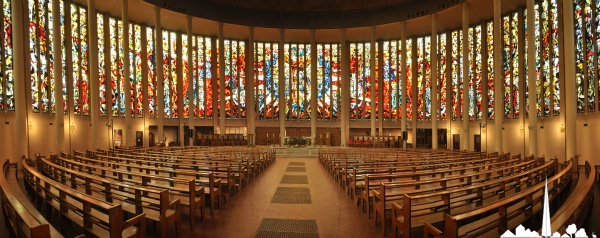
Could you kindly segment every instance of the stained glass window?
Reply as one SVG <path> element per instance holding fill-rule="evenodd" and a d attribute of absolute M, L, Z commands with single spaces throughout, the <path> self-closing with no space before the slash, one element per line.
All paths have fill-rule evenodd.
<path fill-rule="evenodd" d="M 177 44 L 177 33 L 166 31 L 162 31 L 163 43 L 163 58 L 164 62 L 163 63 L 164 79 L 163 83 L 164 93 L 164 108 L 165 118 L 178 118 L 177 97 L 177 64 L 176 66 L 177 58 L 176 50 Z"/>
<path fill-rule="evenodd" d="M 122 33 L 122 28 L 117 27 L 119 21 L 113 18 L 110 18 L 109 21 L 110 58 L 111 66 L 111 75 L 110 84 L 112 112 L 112 116 L 118 116 L 122 112 L 119 110 L 121 103 L 122 99 L 120 96 L 123 89 L 121 85 L 122 80 L 121 79 L 123 65 L 122 60 L 120 56 L 121 52 L 119 49 L 121 48 L 121 41 Z"/>
<path fill-rule="evenodd" d="M 412 73 L 412 64 L 417 62 L 413 62 L 412 53 L 413 44 L 413 40 L 411 39 L 406 39 L 405 43 L 406 45 L 406 75 L 404 78 L 406 82 L 406 100 L 405 98 L 406 103 L 407 121 L 411 121 L 413 119 L 412 102 L 413 98 L 412 97 Z"/>
<path fill-rule="evenodd" d="M 49 109 L 53 107 L 54 100 L 53 91 L 54 80 L 52 67 L 51 64 L 53 52 L 51 42 L 51 36 L 52 24 L 48 21 L 51 21 L 51 1 L 47 0 L 28 0 L 29 22 L 29 35 L 30 67 L 32 111 L 48 113 L 55 111 Z"/>
<path fill-rule="evenodd" d="M 1 67 L 2 73 L 0 80 L 0 109 L 15 110 L 14 88 L 14 81 L 12 72 L 13 68 L 12 53 L 13 49 L 12 40 L 12 17 L 11 0 L 3 0 L 2 13 L 3 20 L 2 23 L 3 30 L 1 34 L 3 41 L 2 48 L 2 69 Z"/>
<path fill-rule="evenodd" d="M 68 115 L 69 111 L 69 105 L 68 100 L 70 97 L 68 90 L 67 76 L 66 72 L 67 72 L 66 66 L 67 68 L 66 57 L 67 53 L 66 46 L 66 42 L 70 39 L 67 39 L 66 34 L 67 30 L 65 29 L 66 25 L 65 20 L 68 15 L 64 1 L 60 0 L 59 2 L 60 8 L 60 23 L 61 21 L 60 29 L 61 39 L 62 45 L 61 43 L 62 61 L 62 69 L 63 75 L 62 73 L 63 97 L 63 113 Z"/>
<path fill-rule="evenodd" d="M 585 74 L 584 69 L 584 51 L 583 26 L 583 14 L 584 16 L 583 6 L 581 2 L 582 0 L 576 0 L 574 5 L 575 29 L 575 51 L 576 63 L 575 61 L 576 68 L 577 102 L 577 112 L 581 113 L 585 112 L 585 104 L 584 75 Z"/>
<path fill-rule="evenodd" d="M 476 44 L 477 44 L 475 36 L 474 27 L 469 27 L 467 33 L 468 31 L 468 36 L 463 39 L 467 41 L 467 49 L 465 49 L 467 52 L 467 57 L 469 64 L 467 67 L 468 73 L 467 78 L 463 79 L 468 81 L 467 83 L 468 87 L 463 90 L 466 90 L 465 94 L 468 98 L 465 99 L 469 100 L 469 106 L 468 110 L 469 120 L 473 120 L 475 117 L 476 106 L 475 103 L 475 97 L 476 93 L 474 84 L 476 80 L 475 75 L 476 68 L 475 51 Z"/>
<path fill-rule="evenodd" d="M 548 33 L 548 26 L 547 3 L 545 8 L 536 3 L 534 13 L 534 25 L 535 33 L 534 37 L 535 41 L 533 49 L 536 55 L 535 59 L 537 67 L 536 68 L 536 98 L 536 110 L 537 116 L 542 116 L 542 110 L 544 107 L 544 102 L 542 92 L 542 87 L 549 78 L 547 74 L 548 73 L 549 65 L 547 61 L 549 56 L 547 53 L 548 42 L 546 40 L 546 36 Z M 526 96 L 525 102 L 527 106 L 525 112 L 528 117 L 529 114 L 529 108 L 532 106 L 528 104 L 528 97 L 533 96 L 528 94 L 530 86 L 527 79 L 526 84 L 527 86 L 524 92 Z M 526 44 L 525 50 L 528 51 L 529 43 L 525 38 Z M 527 27 L 527 19 L 523 22 Z M 524 33 L 528 34 L 527 29 Z M 541 1 L 544 2 L 548 1 Z"/>
<path fill-rule="evenodd" d="M 417 53 L 416 57 L 417 61 L 417 87 L 418 93 L 417 104 L 418 120 L 431 120 L 431 75 L 430 56 L 431 48 L 430 37 L 423 37 L 417 39 L 417 47 L 416 51 Z"/>
<path fill-rule="evenodd" d="M 89 115 L 89 111 L 90 107 L 89 102 L 88 57 L 87 32 L 87 10 L 83 7 L 73 4 L 71 4 L 70 12 L 71 18 L 72 50 L 71 48 L 73 71 L 73 91 L 74 113 L 77 115 Z"/>
<path fill-rule="evenodd" d="M 279 74 L 278 43 L 272 43 L 256 42 L 254 56 L 255 57 L 254 64 L 255 96 L 256 112 L 257 119 L 261 120 L 266 119 L 277 119 L 279 115 L 279 101 L 278 80 Z"/>
<path fill-rule="evenodd" d="M 284 64 L 285 70 L 285 87 L 286 109 L 286 120 L 306 120 L 310 119 L 310 96 L 311 98 L 310 57 L 311 49 L 310 44 L 284 44 L 285 58 Z"/>
<path fill-rule="evenodd" d="M 154 28 L 150 27 L 146 27 L 146 35 L 147 53 L 147 57 L 146 62 L 148 66 L 148 116 L 152 118 L 156 116 L 157 104 L 156 99 L 157 101 L 156 94 L 156 76 L 155 78 L 156 69 L 155 46 L 156 48 L 155 41 L 155 33 Z"/>
<path fill-rule="evenodd" d="M 493 20 L 487 23 L 487 43 L 486 47 L 487 53 L 487 63 L 488 93 L 487 95 L 488 99 L 488 103 L 487 107 L 488 113 L 488 119 L 494 119 L 495 117 L 494 102 L 495 104 L 494 97 L 495 93 L 494 84 L 494 47 L 493 39 L 494 41 L 493 32 Z"/>
<path fill-rule="evenodd" d="M 133 55 L 133 60 L 131 61 L 134 71 L 131 71 L 131 74 L 134 79 L 132 84 L 132 89 L 134 89 L 134 96 L 135 100 L 131 100 L 134 105 L 134 112 L 137 117 L 143 117 L 143 103 L 142 66 L 143 62 L 142 55 L 142 27 L 138 24 L 133 24 L 133 27 L 129 28 L 134 30 L 133 36 L 134 48 L 130 51 Z"/>
<path fill-rule="evenodd" d="M 473 38 L 473 52 L 472 56 L 474 57 L 471 62 L 473 66 L 473 71 L 471 84 L 473 84 L 474 90 L 471 91 L 474 93 L 474 100 L 471 101 L 471 106 L 474 110 L 475 118 L 477 119 L 481 119 L 483 115 L 483 110 L 482 106 L 483 100 L 483 86 L 484 88 L 482 77 L 482 54 L 484 53 L 482 43 L 482 27 L 483 26 L 479 25 L 473 28 L 474 33 Z"/>
<path fill-rule="evenodd" d="M 208 118 L 212 117 L 212 113 L 209 109 L 209 105 L 212 109 L 212 91 L 211 87 L 212 83 L 211 60 L 211 37 L 193 36 L 192 42 L 193 72 L 193 90 L 195 106 L 194 113 L 195 117 L 200 118 Z"/>
<path fill-rule="evenodd" d="M 341 95 L 340 56 L 340 44 L 317 44 L 317 111 L 318 109 L 317 116 L 319 120 L 339 120 L 340 113 Z"/>
<path fill-rule="evenodd" d="M 384 120 L 396 120 L 400 119 L 401 112 L 400 111 L 400 80 L 399 82 L 400 74 L 400 70 L 399 66 L 401 57 L 400 54 L 400 41 L 394 40 L 392 41 L 383 41 L 383 46 L 383 111 Z"/>
<path fill-rule="evenodd" d="M 371 82 L 370 71 L 375 69 L 371 69 L 370 60 L 371 57 L 376 57 L 376 55 L 371 56 L 371 47 L 376 47 L 378 46 L 373 46 L 369 43 L 351 43 L 350 48 L 350 119 L 356 120 L 369 119 L 371 118 L 371 106 L 370 104 L 371 100 L 370 96 L 371 94 L 370 90 L 371 86 L 375 86 L 375 81 Z"/>
<path fill-rule="evenodd" d="M 551 4 L 550 11 L 550 19 L 552 27 L 551 46 L 552 59 L 551 70 L 551 74 L 552 80 L 551 87 L 554 87 L 553 93 L 550 95 L 553 97 L 552 102 L 552 106 L 555 116 L 560 114 L 560 82 L 559 73 L 560 69 L 559 58 L 559 45 L 558 41 L 559 37 L 558 31 L 559 27 L 558 17 L 558 0 L 550 0 Z"/>
<path fill-rule="evenodd" d="M 37 14 L 40 10 L 39 1 L 31 0 L 28 1 L 29 33 L 29 69 L 31 80 L 31 92 L 32 112 L 40 112 L 40 97 L 39 99 L 40 84 L 39 80 L 40 74 L 39 70 L 40 66 L 38 64 L 40 60 L 39 51 L 39 34 L 40 32 L 38 22 L 39 24 L 39 15 Z"/>
<path fill-rule="evenodd" d="M 451 53 L 452 61 L 452 76 L 453 74 L 452 83 L 452 96 L 453 108 L 452 119 L 455 120 L 462 118 L 462 80 L 462 30 L 457 30 L 452 32 L 452 49 Z"/>
<path fill-rule="evenodd" d="M 519 84 L 519 72 L 518 63 L 519 59 L 518 54 L 518 29 L 519 31 L 518 22 L 518 13 L 515 12 L 511 14 L 503 17 L 503 33 L 504 35 L 503 39 L 504 47 L 503 62 L 504 70 L 504 106 L 505 106 L 504 110 L 505 118 L 518 118 L 519 114 L 519 92 L 518 88 Z"/>
<path fill-rule="evenodd" d="M 447 80 L 446 76 L 447 66 L 446 52 L 447 42 L 446 38 L 448 33 L 442 33 L 438 35 L 438 71 L 439 69 L 438 76 L 438 98 L 439 98 L 438 102 L 439 106 L 438 113 L 438 119 L 443 120 L 447 120 L 447 94 L 446 96 L 447 90 Z"/>
<path fill-rule="evenodd" d="M 246 81 L 245 70 L 246 63 L 245 60 L 245 41 L 229 40 L 224 40 L 224 48 L 222 51 L 224 55 L 225 62 L 219 62 L 218 67 L 225 67 L 225 76 L 224 74 L 225 83 L 224 87 L 225 93 L 225 102 L 226 118 L 237 119 L 244 118 L 246 117 L 245 86 Z"/>
<path fill-rule="evenodd" d="M 595 67 L 595 53 L 598 49 L 594 49 L 595 45 L 594 36 L 592 10 L 593 4 L 591 0 L 585 0 L 585 20 L 584 18 L 586 33 L 585 39 L 586 55 L 586 61 L 587 90 L 587 106 L 588 104 L 587 110 L 591 112 L 596 110 L 596 84 L 595 82 L 597 77 Z"/>
<path fill-rule="evenodd" d="M 188 37 L 194 38 L 186 34 L 182 34 L 182 49 L 181 53 L 182 61 L 182 76 L 183 110 L 183 118 L 189 118 L 190 109 L 189 106 L 189 102 L 190 98 L 193 99 L 188 92 L 189 84 L 195 82 L 191 78 L 193 73 L 190 68 L 190 63 L 194 63 L 191 61 L 193 60 L 188 58 L 188 54 L 190 50 L 192 50 L 188 44 Z"/>
<path fill-rule="evenodd" d="M 104 19 L 104 14 L 97 13 L 97 20 L 98 42 L 98 64 L 99 82 L 100 116 L 107 116 L 107 99 L 106 82 L 107 78 L 105 64 L 105 56 L 104 51 L 106 47 L 105 44 L 105 33 L 104 26 L 105 28 Z"/>

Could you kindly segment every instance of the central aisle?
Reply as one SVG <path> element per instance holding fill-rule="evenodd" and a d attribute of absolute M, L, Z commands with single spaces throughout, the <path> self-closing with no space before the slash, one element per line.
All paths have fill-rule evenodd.
<path fill-rule="evenodd" d="M 319 237 L 381 237 L 382 233 L 372 223 L 366 216 L 334 181 L 316 159 L 283 159 L 278 159 L 228 203 L 226 207 L 215 211 L 212 218 L 207 211 L 208 219 L 197 223 L 193 234 L 189 234 L 188 225 L 184 223 L 183 230 L 188 237 L 276 237 L 286 235 L 309 237 L 316 237 L 317 231 Z M 184 212 L 183 222 L 187 221 L 188 214 Z M 260 228 L 261 232 L 256 231 Z"/>

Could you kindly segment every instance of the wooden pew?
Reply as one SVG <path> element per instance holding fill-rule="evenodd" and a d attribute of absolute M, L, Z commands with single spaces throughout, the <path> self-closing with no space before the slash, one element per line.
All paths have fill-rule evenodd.
<path fill-rule="evenodd" d="M 505 170 L 509 172 L 517 168 L 524 166 L 530 166 L 536 163 L 536 161 L 532 160 L 520 163 L 521 159 L 515 159 L 493 163 L 479 164 L 449 169 L 428 170 L 405 172 L 393 173 L 382 175 L 374 174 L 376 175 L 369 174 L 365 175 L 365 180 L 361 184 L 361 203 L 363 207 L 366 205 L 368 218 L 370 218 L 370 204 L 373 197 L 371 190 L 375 188 L 379 189 L 376 185 L 382 182 L 392 182 L 396 181 L 401 182 L 410 182 L 419 181 L 423 179 L 439 177 L 440 178 L 445 178 L 449 173 L 450 178 L 461 181 L 454 186 L 469 185 L 485 174 L 485 178 L 480 180 L 486 180 L 493 179 L 492 175 L 495 174 L 496 177 L 503 176 Z M 420 184 L 416 183 L 416 189 L 419 189 Z M 501 167 L 493 170 L 492 167 Z M 468 174 L 467 171 L 473 171 Z"/>
<path fill-rule="evenodd" d="M 583 227 L 583 223 L 592 205 L 594 197 L 594 183 L 597 182 L 596 175 L 599 171 L 600 167 L 596 166 L 593 167 L 588 161 L 585 161 L 585 172 L 588 176 L 581 188 L 573 191 L 567 200 L 552 216 L 551 221 L 551 227 L 563 235 L 568 225 L 575 223 L 577 227 Z M 540 235 L 541 231 L 539 231 Z"/>
<path fill-rule="evenodd" d="M 124 237 L 145 237 L 146 226 L 144 213 L 135 216 L 127 221 L 123 221 L 124 212 L 121 205 L 116 205 L 105 202 L 66 186 L 47 177 L 38 172 L 23 159 L 22 166 L 25 181 L 29 191 L 35 194 L 69 220 L 83 228 L 86 234 L 101 237 L 119 238 Z"/>
<path fill-rule="evenodd" d="M 423 226 L 425 221 L 432 223 L 444 220 L 443 214 L 458 213 L 473 209 L 473 205 L 479 207 L 506 197 L 510 190 L 514 190 L 513 194 L 520 192 L 524 184 L 529 187 L 540 182 L 545 177 L 556 170 L 558 163 L 556 160 L 548 162 L 541 166 L 519 172 L 486 182 L 428 193 L 414 194 L 416 193 L 404 193 L 401 200 L 392 202 L 392 229 L 396 238 L 399 229 L 402 233 L 404 237 L 411 237 L 411 232 L 413 228 Z"/>
<path fill-rule="evenodd" d="M 427 222 L 429 225 L 424 236 L 428 237 L 431 235 L 437 237 L 441 236 L 450 238 L 461 237 L 475 237 L 488 234 L 490 235 L 499 236 L 509 228 L 509 222 L 512 224 L 519 224 L 536 212 L 542 209 L 543 197 L 545 183 L 539 183 L 519 193 L 479 208 L 464 213 L 451 215 L 445 213 L 443 232 L 439 229 Z M 573 162 L 569 161 L 566 166 L 552 177 L 547 179 L 548 183 L 549 200 L 552 200 L 565 190 L 567 183 L 571 181 Z"/>
<path fill-rule="evenodd" d="M 169 195 L 169 191 L 165 189 L 155 189 L 142 186 L 125 184 L 88 174 L 84 172 L 55 165 L 46 159 L 42 159 L 41 165 L 44 172 L 55 179 L 65 185 L 69 184 L 72 189 L 83 192 L 87 195 L 105 199 L 106 203 L 107 202 L 122 206 L 123 210 L 132 214 L 138 214 L 145 213 L 146 218 L 159 223 L 160 227 L 161 237 L 167 237 L 167 226 L 174 222 L 177 234 L 181 234 L 181 208 L 179 199 L 170 201 Z"/>
<path fill-rule="evenodd" d="M 3 214 L 12 231 L 19 237 L 26 237 L 30 238 L 35 237 L 47 238 L 51 237 L 51 231 L 50 226 L 46 220 L 40 221 L 28 210 L 25 207 L 18 199 L 13 192 L 5 177 L 6 172 L 11 165 L 7 159 L 0 171 L 0 200 L 2 203 Z M 60 234 L 55 234 L 55 236 L 61 237 Z M 16 168 L 16 164 L 13 164 Z"/>
<path fill-rule="evenodd" d="M 190 224 L 195 224 L 195 215 L 198 209 L 200 209 L 201 215 L 201 219 L 205 219 L 205 192 L 207 188 L 201 184 L 204 182 L 198 182 L 194 179 L 178 178 L 174 178 L 148 173 L 142 173 L 119 170 L 114 168 L 115 163 L 107 162 L 104 164 L 99 164 L 95 165 L 91 163 L 88 164 L 59 157 L 55 157 L 51 162 L 44 162 L 54 167 L 54 165 L 77 169 L 81 172 L 86 172 L 91 175 L 94 175 L 102 179 L 112 179 L 116 183 L 121 183 L 137 185 L 150 188 L 168 189 L 170 194 L 175 196 L 173 198 L 179 199 L 182 205 L 189 206 L 190 212 Z M 207 174 L 211 185 L 216 187 L 214 177 L 211 172 Z M 158 183 L 159 180 L 163 183 Z M 192 230 L 195 227 L 191 226 Z"/>
<path fill-rule="evenodd" d="M 76 162 L 81 162 L 94 165 L 98 165 L 102 167 L 107 166 L 101 171 L 106 172 L 108 170 L 113 173 L 116 173 L 122 166 L 126 169 L 119 172 L 130 172 L 127 177 L 136 176 L 141 176 L 144 171 L 146 175 L 153 174 L 157 176 L 162 176 L 168 178 L 176 178 L 179 176 L 186 176 L 186 178 L 193 178 L 197 185 L 203 186 L 205 195 L 210 199 L 210 208 L 211 216 L 216 202 L 220 208 L 221 189 L 222 187 L 220 178 L 217 178 L 213 172 L 209 172 L 182 170 L 149 166 L 144 166 L 136 164 L 125 164 L 117 162 L 113 162 L 82 157 L 76 157 L 77 161 L 70 161 L 71 163 Z M 145 186 L 150 185 L 148 180 L 146 181 L 142 180 L 142 185 Z M 122 182 L 125 179 L 121 177 L 117 179 Z M 138 170 L 138 173 L 133 172 L 133 170 Z M 85 166 L 82 164 L 76 164 L 79 166 Z M 163 175 L 168 174 L 168 177 Z M 101 175 L 106 176 L 106 174 Z"/>

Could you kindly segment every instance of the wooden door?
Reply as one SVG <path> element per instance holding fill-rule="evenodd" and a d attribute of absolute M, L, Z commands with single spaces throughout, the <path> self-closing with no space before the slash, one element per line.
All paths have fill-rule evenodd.
<path fill-rule="evenodd" d="M 481 135 L 476 135 L 478 134 L 474 135 L 474 150 L 478 152 L 481 152 Z"/>
<path fill-rule="evenodd" d="M 456 150 L 460 150 L 460 134 L 453 134 L 453 148 L 451 149 Z"/>
<path fill-rule="evenodd" d="M 150 147 L 154 147 L 155 145 L 154 133 L 149 133 L 149 145 Z"/>
<path fill-rule="evenodd" d="M 140 147 L 143 146 L 143 131 L 136 131 L 136 146 Z"/>

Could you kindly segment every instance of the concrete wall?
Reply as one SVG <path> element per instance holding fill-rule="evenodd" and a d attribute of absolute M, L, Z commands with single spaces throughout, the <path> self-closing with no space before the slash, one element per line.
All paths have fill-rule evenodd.
<path fill-rule="evenodd" d="M 55 153 L 56 129 L 57 125 L 54 120 L 54 115 L 35 113 L 29 115 L 30 126 L 29 135 L 15 135 L 15 115 L 13 111 L 0 112 L 0 137 L 2 141 L 0 148 L 3 157 L 16 161 L 21 155 L 16 155 L 14 149 L 17 136 L 24 136 L 29 138 L 29 153 L 31 157 L 36 153 L 46 154 Z M 538 120 L 538 151 L 538 156 L 544 156 L 548 158 L 558 157 L 561 161 L 565 159 L 565 133 L 560 129 L 564 125 L 563 117 L 551 117 Z M 600 148 L 600 138 L 595 135 L 600 134 L 600 114 L 592 113 L 588 114 L 577 114 L 577 146 L 578 153 L 581 157 L 580 163 L 586 160 L 600 164 L 600 157 L 594 156 L 595 148 Z M 66 115 L 63 129 L 64 135 L 63 151 L 92 149 L 90 117 L 86 116 L 72 116 L 70 121 L 68 115 Z M 503 151 L 514 153 L 529 154 L 528 142 L 529 134 L 527 120 L 504 120 L 502 133 L 503 141 Z M 494 151 L 495 139 L 494 121 L 488 121 L 486 128 L 481 128 L 482 151 L 490 151 Z M 97 131 L 98 146 L 102 149 L 110 149 L 110 131 L 106 125 L 108 118 L 101 116 Z M 136 131 L 144 131 L 146 127 L 156 125 L 156 119 L 132 118 L 132 133 L 129 144 L 133 145 Z M 179 119 L 165 119 L 165 135 L 169 141 L 176 141 Z M 452 134 L 459 133 L 463 130 L 462 123 L 455 121 L 449 126 L 449 121 L 442 121 L 438 123 L 439 127 L 448 129 L 448 143 L 452 144 Z M 384 135 L 401 136 L 398 122 L 384 122 Z M 479 133 L 479 121 L 471 121 L 469 125 L 469 150 L 474 150 L 473 136 Z M 358 134 L 370 128 L 370 122 L 352 122 L 351 135 Z M 122 116 L 113 120 L 114 129 L 121 129 L 125 132 L 125 120 Z M 226 125 L 237 126 L 243 125 L 245 120 L 228 120 Z M 212 119 L 195 121 L 196 126 L 205 125 L 212 125 Z M 430 122 L 419 122 L 418 128 L 431 128 Z M 149 130 L 155 133 L 156 143 L 163 139 L 154 129 Z M 275 121 L 256 122 L 256 123 L 258 124 L 279 124 Z M 301 127 L 310 127 L 310 121 L 300 122 Z M 327 122 L 322 125 L 337 127 L 335 122 Z M 414 135 L 408 130 L 409 140 Z M 323 123 L 317 122 L 319 127 Z"/>

